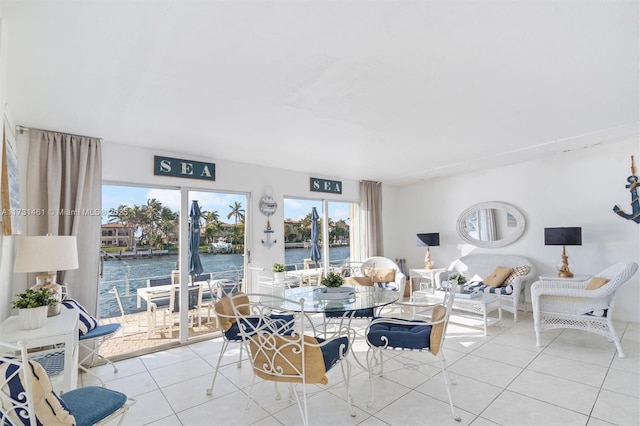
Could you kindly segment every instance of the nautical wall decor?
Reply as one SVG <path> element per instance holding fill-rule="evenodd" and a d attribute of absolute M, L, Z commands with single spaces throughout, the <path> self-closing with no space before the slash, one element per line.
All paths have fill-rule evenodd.
<path fill-rule="evenodd" d="M 620 216 L 626 219 L 634 221 L 636 223 L 640 223 L 640 202 L 638 196 L 638 177 L 635 170 L 634 163 L 634 157 L 632 154 L 631 159 L 631 175 L 627 179 L 628 185 L 625 185 L 625 188 L 628 188 L 630 192 L 631 198 L 632 213 L 629 214 L 624 212 L 620 207 L 616 205 L 613 207 L 613 211 Z"/>
<path fill-rule="evenodd" d="M 274 232 L 274 231 L 271 227 L 270 222 L 271 221 L 267 220 L 267 228 L 263 231 L 266 235 L 266 240 L 261 241 L 263 245 L 269 249 L 278 242 L 276 239 L 271 240 L 271 237 Z"/>
<path fill-rule="evenodd" d="M 177 177 L 215 181 L 215 163 L 209 163 L 159 156 L 154 156 L 154 175 L 170 176 Z"/>
<path fill-rule="evenodd" d="M 274 214 L 277 209 L 277 204 L 274 198 L 270 196 L 264 195 L 260 201 L 259 206 L 261 213 L 267 216 L 267 228 L 263 231 L 266 235 L 266 239 L 261 241 L 262 244 L 269 249 L 278 242 L 276 239 L 272 239 L 272 234 L 274 234 L 274 231 L 271 227 L 269 217 Z"/>
<path fill-rule="evenodd" d="M 310 177 L 310 191 L 315 192 L 322 192 L 329 193 L 342 194 L 342 183 L 343 182 Z"/>

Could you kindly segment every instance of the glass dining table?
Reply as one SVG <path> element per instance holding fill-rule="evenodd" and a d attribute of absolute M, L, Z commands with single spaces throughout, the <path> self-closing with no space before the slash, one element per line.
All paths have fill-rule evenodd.
<path fill-rule="evenodd" d="M 344 312 L 380 307 L 391 304 L 399 300 L 400 294 L 396 291 L 374 287 L 366 286 L 349 287 L 345 286 L 340 287 L 341 291 L 335 293 L 322 286 L 301 287 L 282 289 L 274 291 L 273 296 L 279 296 L 275 298 L 265 294 L 260 300 L 261 304 L 276 310 L 300 310 L 300 303 L 291 303 L 287 300 L 298 302 L 304 298 L 304 312 L 311 313 Z"/>

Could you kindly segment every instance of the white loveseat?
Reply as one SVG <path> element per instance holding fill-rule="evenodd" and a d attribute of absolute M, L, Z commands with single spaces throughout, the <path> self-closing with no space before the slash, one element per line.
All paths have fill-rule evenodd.
<path fill-rule="evenodd" d="M 478 292 L 493 293 L 500 298 L 501 308 L 514 314 L 514 322 L 517 321 L 517 313 L 521 294 L 527 282 L 532 282 L 537 279 L 535 268 L 529 259 L 519 255 L 499 254 L 472 254 L 461 257 L 452 263 L 446 272 L 441 272 L 435 276 L 438 285 L 452 272 L 459 272 L 467 279 L 467 283 L 462 287 Z M 490 275 L 498 266 L 510 268 L 516 268 L 524 266 L 529 268 L 519 268 L 517 273 L 513 273 L 507 279 L 508 283 L 499 287 L 493 287 L 477 283 Z"/>

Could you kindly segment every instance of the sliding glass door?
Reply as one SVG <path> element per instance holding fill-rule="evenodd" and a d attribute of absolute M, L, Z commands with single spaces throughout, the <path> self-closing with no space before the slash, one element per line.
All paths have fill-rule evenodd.
<path fill-rule="evenodd" d="M 119 322 L 123 324 L 123 335 L 126 345 L 105 346 L 112 356 L 125 355 L 124 351 L 137 353 L 169 343 L 183 342 L 218 331 L 211 307 L 218 295 L 229 289 L 231 283 L 242 283 L 245 267 L 245 221 L 247 196 L 242 194 L 116 185 L 103 185 L 103 207 L 107 213 L 103 219 L 101 234 L 101 275 L 99 292 L 98 313 L 101 322 Z M 200 209 L 199 229 L 200 243 L 197 250 L 203 271 L 195 277 L 188 274 L 188 263 L 190 218 L 189 209 L 195 199 Z M 179 292 L 187 287 L 189 296 L 181 299 Z M 180 315 L 186 309 L 188 315 Z M 180 319 L 189 322 L 182 325 Z M 183 263 L 187 271 L 183 274 Z"/>
<path fill-rule="evenodd" d="M 285 263 L 289 268 L 304 269 L 305 259 L 311 259 L 311 237 L 312 211 L 314 206 L 319 216 L 319 240 L 322 256 L 320 263 L 328 268 L 342 265 L 346 261 L 351 260 L 354 253 L 358 252 L 357 247 L 358 237 L 354 238 L 354 230 L 351 229 L 354 215 L 357 215 L 358 207 L 357 203 L 305 199 L 288 197 L 284 199 L 284 228 L 285 250 Z"/>

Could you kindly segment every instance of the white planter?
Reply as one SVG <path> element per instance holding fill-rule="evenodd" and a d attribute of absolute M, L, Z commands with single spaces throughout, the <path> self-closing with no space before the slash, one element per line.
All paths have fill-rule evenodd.
<path fill-rule="evenodd" d="M 285 277 L 285 272 L 274 272 L 274 278 L 275 282 L 280 282 L 284 281 Z"/>
<path fill-rule="evenodd" d="M 46 322 L 47 318 L 48 310 L 48 306 L 40 306 L 42 307 L 23 309 L 19 309 L 19 322 L 22 329 L 35 329 L 43 327 Z"/>

